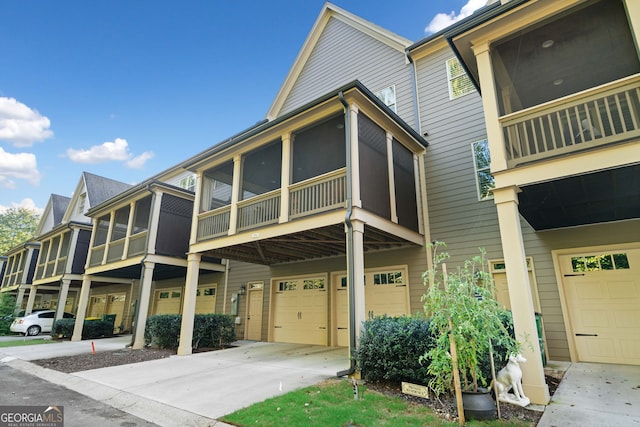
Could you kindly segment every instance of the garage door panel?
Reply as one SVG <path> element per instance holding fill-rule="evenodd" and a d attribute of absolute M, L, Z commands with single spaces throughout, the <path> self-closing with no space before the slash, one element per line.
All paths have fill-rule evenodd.
<path fill-rule="evenodd" d="M 564 291 L 571 329 L 575 335 L 574 340 L 578 361 L 608 363 L 640 364 L 640 287 L 640 249 L 622 251 L 604 250 L 598 254 L 561 256 Z"/>
<path fill-rule="evenodd" d="M 274 294 L 273 317 L 273 330 L 272 337 L 273 341 L 307 344 L 327 345 L 327 309 L 328 305 L 326 287 L 326 278 L 310 278 L 275 281 L 274 286 L 276 290 Z"/>

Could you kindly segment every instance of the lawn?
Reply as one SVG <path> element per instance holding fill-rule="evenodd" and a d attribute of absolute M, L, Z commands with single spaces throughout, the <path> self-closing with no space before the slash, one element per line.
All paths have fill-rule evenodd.
<path fill-rule="evenodd" d="M 255 426 L 279 426 L 334 427 L 356 427 L 405 426 L 409 427 L 432 426 L 458 426 L 457 422 L 449 422 L 440 418 L 426 406 L 396 397 L 386 395 L 360 386 L 358 400 L 354 399 L 353 388 L 347 380 L 328 380 L 321 384 L 294 391 L 253 405 L 223 417 L 221 421 L 242 427 Z M 521 422 L 509 422 L 496 420 L 488 422 L 467 422 L 466 426 L 509 426 L 520 427 L 533 425 Z"/>
<path fill-rule="evenodd" d="M 7 341 L 0 341 L 0 348 L 19 346 L 35 345 L 40 344 L 44 344 L 55 343 L 55 340 L 47 339 L 32 339 L 28 340 L 17 337 L 15 340 Z"/>

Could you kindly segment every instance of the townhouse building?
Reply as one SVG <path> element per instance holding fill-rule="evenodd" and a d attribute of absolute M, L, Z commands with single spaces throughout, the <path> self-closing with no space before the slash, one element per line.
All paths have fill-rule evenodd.
<path fill-rule="evenodd" d="M 355 347 L 362 321 L 377 315 L 408 315 L 422 311 L 423 273 L 431 265 L 429 242 L 446 241 L 453 266 L 485 249 L 496 285 L 496 296 L 513 314 L 516 334 L 525 344 L 524 388 L 533 403 L 546 404 L 549 397 L 543 367 L 546 359 L 640 365 L 640 90 L 640 6 L 633 0 L 513 0 L 492 2 L 456 24 L 415 43 L 326 2 L 263 121 L 195 155 L 167 171 L 91 206 L 86 215 L 92 219 L 82 275 L 77 277 L 77 317 L 75 339 L 80 339 L 83 318 L 108 312 L 109 296 L 125 295 L 122 318 L 137 319 L 122 324 L 134 332 L 133 345 L 141 348 L 145 318 L 154 313 L 183 313 L 178 354 L 190 354 L 194 313 L 206 312 L 234 314 L 239 339 Z M 43 285 L 55 243 L 65 239 L 43 232 L 36 286 Z M 18 248 L 8 255 L 4 284 L 16 287 L 18 275 L 28 269 Z"/>

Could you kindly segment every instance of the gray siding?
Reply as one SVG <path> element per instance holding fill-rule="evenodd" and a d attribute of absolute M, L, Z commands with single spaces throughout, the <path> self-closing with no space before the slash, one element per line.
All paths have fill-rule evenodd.
<path fill-rule="evenodd" d="M 269 268 L 265 266 L 256 264 L 251 264 L 242 262 L 232 261 L 230 265 L 227 296 L 226 313 L 230 313 L 231 307 L 231 294 L 237 292 L 242 284 L 249 282 L 260 281 L 264 282 L 263 296 L 262 323 L 262 341 L 267 341 L 268 337 L 269 310 L 270 304 L 270 275 Z M 236 332 L 238 339 L 244 339 L 246 323 L 247 298 L 247 294 L 240 296 L 238 308 L 238 315 L 242 320 L 241 324 L 236 326 Z M 217 299 L 217 304 L 222 304 L 223 289 L 220 294 L 221 298 Z M 222 289 L 225 284 L 221 284 Z"/>
<path fill-rule="evenodd" d="M 404 53 L 394 49 L 335 18 L 331 18 L 283 105 L 280 116 L 350 82 L 359 80 L 374 93 L 392 85 L 396 86 L 397 113 L 410 125 L 415 124 L 411 67 L 407 64 Z"/>

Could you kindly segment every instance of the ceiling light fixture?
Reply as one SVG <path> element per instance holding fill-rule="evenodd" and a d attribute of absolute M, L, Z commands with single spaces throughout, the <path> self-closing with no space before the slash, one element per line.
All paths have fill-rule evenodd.
<path fill-rule="evenodd" d="M 554 40 L 550 39 L 548 39 L 542 43 L 542 47 L 546 49 L 547 48 L 551 47 L 554 43 Z"/>
<path fill-rule="evenodd" d="M 561 79 L 557 79 L 553 81 L 553 84 L 557 86 L 561 85 L 562 83 L 563 85 L 564 80 L 560 78 Z"/>

